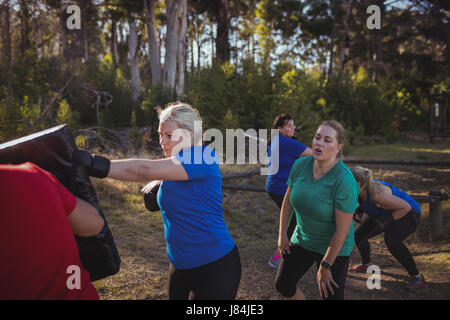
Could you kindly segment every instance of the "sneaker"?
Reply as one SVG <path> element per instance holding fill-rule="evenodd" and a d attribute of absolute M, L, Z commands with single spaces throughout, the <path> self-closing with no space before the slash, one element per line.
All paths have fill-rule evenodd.
<path fill-rule="evenodd" d="M 279 254 L 274 254 L 269 260 L 268 262 L 269 266 L 274 267 L 272 268 L 278 269 L 281 261 L 281 256 L 277 255 Z"/>
<path fill-rule="evenodd" d="M 368 268 L 371 264 L 370 263 L 368 264 L 362 264 L 354 266 L 349 268 L 349 271 L 359 273 L 366 273 Z"/>
<path fill-rule="evenodd" d="M 406 288 L 410 291 L 414 291 L 423 287 L 425 284 L 426 283 L 424 278 L 422 275 L 412 276 L 409 282 L 406 286 Z"/>

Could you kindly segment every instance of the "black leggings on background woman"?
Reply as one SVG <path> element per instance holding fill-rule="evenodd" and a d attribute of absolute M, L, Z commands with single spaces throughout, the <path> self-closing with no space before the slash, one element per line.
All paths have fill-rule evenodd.
<path fill-rule="evenodd" d="M 381 226 L 376 220 L 370 217 L 365 221 L 361 225 L 355 232 L 355 241 L 362 259 L 362 264 L 366 265 L 371 262 L 371 255 L 370 246 L 368 240 L 384 232 L 384 240 L 389 251 L 400 264 L 406 269 L 410 276 L 418 274 L 419 272 L 410 252 L 403 242 L 409 235 L 415 232 L 421 215 L 411 211 L 408 214 L 385 227 Z"/>

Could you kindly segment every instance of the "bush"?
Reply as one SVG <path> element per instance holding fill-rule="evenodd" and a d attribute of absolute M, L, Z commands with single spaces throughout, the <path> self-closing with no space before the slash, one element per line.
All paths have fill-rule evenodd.
<path fill-rule="evenodd" d="M 80 128 L 79 120 L 80 116 L 79 116 L 78 112 L 72 112 L 70 106 L 64 98 L 63 100 L 59 102 L 59 107 L 57 111 L 56 122 L 58 124 L 62 124 L 66 123 L 70 129 L 72 131 L 76 130 Z"/>

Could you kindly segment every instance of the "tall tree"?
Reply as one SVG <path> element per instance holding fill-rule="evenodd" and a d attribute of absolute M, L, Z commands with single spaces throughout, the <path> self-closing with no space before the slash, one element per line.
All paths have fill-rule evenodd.
<path fill-rule="evenodd" d="M 178 52 L 180 49 L 180 43 L 185 41 L 186 34 L 187 4 L 186 0 L 166 0 L 167 30 L 166 38 L 165 57 L 162 82 L 164 87 L 175 90 L 177 71 L 179 76 L 184 76 L 184 72 L 180 72 L 180 68 L 184 68 L 184 66 L 179 65 L 181 57 L 184 57 L 184 53 Z M 177 88 L 177 94 L 179 93 L 182 88 Z"/>
<path fill-rule="evenodd" d="M 229 37 L 231 16 L 230 1 L 228 0 L 217 0 L 217 25 L 216 48 L 216 57 L 219 62 L 228 62 L 230 59 L 230 48 Z"/>
<path fill-rule="evenodd" d="M 347 0 L 347 4 L 345 20 L 344 24 L 341 47 L 340 52 L 340 66 L 341 70 L 344 70 L 346 63 L 347 63 L 350 49 L 351 42 L 350 35 L 351 22 L 352 18 L 352 13 L 354 2 L 353 0 Z"/>
<path fill-rule="evenodd" d="M 201 0 L 189 0 L 190 6 L 195 7 L 195 10 L 200 14 L 206 13 L 209 18 L 209 20 L 217 25 L 217 33 L 214 42 L 214 48 L 211 49 L 216 52 L 212 55 L 220 63 L 229 61 L 230 57 L 230 50 L 229 35 L 231 24 L 231 18 L 237 11 L 232 9 L 236 6 L 237 1 L 225 0 L 211 0 L 207 1 Z"/>
<path fill-rule="evenodd" d="M 175 88 L 175 93 L 177 97 L 181 97 L 184 91 L 185 76 L 186 64 L 187 54 L 186 56 L 187 36 L 187 2 L 184 0 L 182 12 L 179 19 L 180 27 L 178 35 L 179 39 L 178 38 L 177 59 L 177 72 Z"/>
<path fill-rule="evenodd" d="M 139 58 L 138 49 L 139 45 L 138 41 L 138 37 L 136 29 L 136 20 L 130 17 L 129 24 L 129 58 L 131 81 L 131 86 L 132 92 L 131 96 L 134 103 L 138 103 L 137 102 L 141 95 L 140 73 L 139 70 Z"/>
<path fill-rule="evenodd" d="M 151 75 L 152 81 L 152 85 L 158 85 L 161 81 L 161 67 L 160 50 L 159 35 L 156 23 L 156 0 L 143 0 L 145 8 L 145 20 L 147 29 L 149 50 Z"/>
<path fill-rule="evenodd" d="M 31 21 L 30 16 L 30 12 L 28 6 L 28 5 L 25 0 L 20 0 L 19 3 L 20 7 L 19 16 L 21 20 L 21 38 L 20 51 L 22 55 L 24 55 L 26 51 L 30 46 L 30 29 L 31 31 L 30 24 Z"/>
<path fill-rule="evenodd" d="M 3 56 L 6 60 L 5 69 L 7 70 L 6 75 L 7 73 L 7 81 L 8 97 L 11 97 L 12 93 L 12 76 L 13 60 L 12 51 L 11 28 L 11 23 L 10 12 L 11 8 L 10 5 L 9 0 L 6 0 L 0 7 L 0 16 L 2 17 L 1 22 L 2 32 L 3 52 Z"/>

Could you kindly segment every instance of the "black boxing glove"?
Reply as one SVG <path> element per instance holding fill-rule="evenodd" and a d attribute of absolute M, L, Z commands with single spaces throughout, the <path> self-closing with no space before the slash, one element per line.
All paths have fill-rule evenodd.
<path fill-rule="evenodd" d="M 144 192 L 143 196 L 145 205 L 148 210 L 152 212 L 158 211 L 161 209 L 160 208 L 157 202 L 157 193 L 160 187 L 160 183 L 159 183 L 154 186 L 150 188 L 144 187 Z"/>
<path fill-rule="evenodd" d="M 108 158 L 96 155 L 84 150 L 75 149 L 73 153 L 73 163 L 77 165 L 81 165 L 86 168 L 88 175 L 94 177 L 100 178 L 104 178 L 108 175 L 110 168 L 111 161 Z"/>

